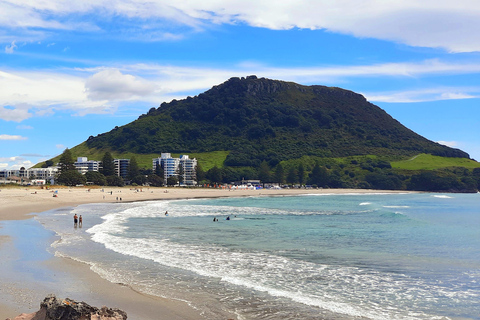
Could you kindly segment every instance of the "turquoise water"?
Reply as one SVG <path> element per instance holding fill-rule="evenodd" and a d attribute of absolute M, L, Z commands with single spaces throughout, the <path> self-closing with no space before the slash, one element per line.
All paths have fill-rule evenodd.
<path fill-rule="evenodd" d="M 188 301 L 209 319 L 224 319 L 226 312 L 236 313 L 239 319 L 480 319 L 480 194 L 383 194 L 361 195 L 346 194 L 342 195 L 308 195 L 302 196 L 234 198 L 89 205 L 80 206 L 69 212 L 59 211 L 43 215 L 38 218 L 46 228 L 54 230 L 61 238 L 51 246 L 56 255 L 68 256 L 92 265 L 92 269 L 111 281 L 125 284 L 143 292 Z M 84 217 L 84 227 L 74 229 L 71 217 L 75 213 Z"/>

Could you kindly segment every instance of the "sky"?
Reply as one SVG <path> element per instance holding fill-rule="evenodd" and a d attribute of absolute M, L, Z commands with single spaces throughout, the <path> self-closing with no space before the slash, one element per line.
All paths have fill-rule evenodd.
<path fill-rule="evenodd" d="M 0 169 L 27 168 L 53 157 L 93 136 L 130 122 L 162 103 L 197 95 L 233 77 L 255 76 L 300 83 L 304 85 L 321 85 L 339 87 L 359 93 L 410 129 L 431 140 L 466 151 L 472 159 L 480 160 L 480 4 L 477 0 L 260 0 L 149 0 L 89 0 L 75 1 L 53 0 L 0 0 Z"/>

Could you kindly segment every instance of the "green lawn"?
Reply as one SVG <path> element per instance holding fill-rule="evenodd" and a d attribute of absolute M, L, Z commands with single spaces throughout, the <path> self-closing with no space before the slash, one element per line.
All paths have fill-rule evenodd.
<path fill-rule="evenodd" d="M 432 170 L 449 167 L 462 167 L 471 169 L 480 167 L 480 163 L 469 159 L 463 158 L 454 158 L 435 156 L 428 154 L 420 154 L 411 158 L 412 159 L 391 162 L 392 168 L 408 170 Z"/>

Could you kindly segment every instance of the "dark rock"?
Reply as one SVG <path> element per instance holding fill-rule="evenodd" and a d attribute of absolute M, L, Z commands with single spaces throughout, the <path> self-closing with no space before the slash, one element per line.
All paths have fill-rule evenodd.
<path fill-rule="evenodd" d="M 101 307 L 101 309 L 91 306 L 84 302 L 80 302 L 67 298 L 63 300 L 58 300 L 55 295 L 48 295 L 40 305 L 40 310 L 31 314 L 23 314 L 13 319 L 14 320 L 127 320 L 127 315 L 124 311 L 114 308 Z"/>

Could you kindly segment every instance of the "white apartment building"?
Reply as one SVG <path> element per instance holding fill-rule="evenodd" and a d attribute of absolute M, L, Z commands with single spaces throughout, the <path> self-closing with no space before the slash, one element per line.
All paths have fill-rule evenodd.
<path fill-rule="evenodd" d="M 76 162 L 74 164 L 75 168 L 82 174 L 84 174 L 89 171 L 99 171 L 101 167 L 101 161 L 90 160 L 89 161 L 87 157 L 78 157 Z"/>
<path fill-rule="evenodd" d="M 183 181 L 180 185 L 196 185 L 196 173 L 197 159 L 190 159 L 188 155 L 181 155 L 180 158 L 173 158 L 170 153 L 161 153 L 161 157 L 153 159 L 153 170 L 155 171 L 159 164 L 163 169 L 164 174 L 164 178 L 165 184 L 169 177 L 173 176 L 177 176 L 181 165 L 183 169 Z"/>
<path fill-rule="evenodd" d="M 9 181 L 14 181 L 22 183 L 29 182 L 32 180 L 37 180 L 35 181 L 41 180 L 50 181 L 52 184 L 57 173 L 59 172 L 58 167 L 38 168 L 34 168 L 26 169 L 23 167 L 19 169 L 7 170 L 0 170 L 0 182 L 5 183 Z"/>

